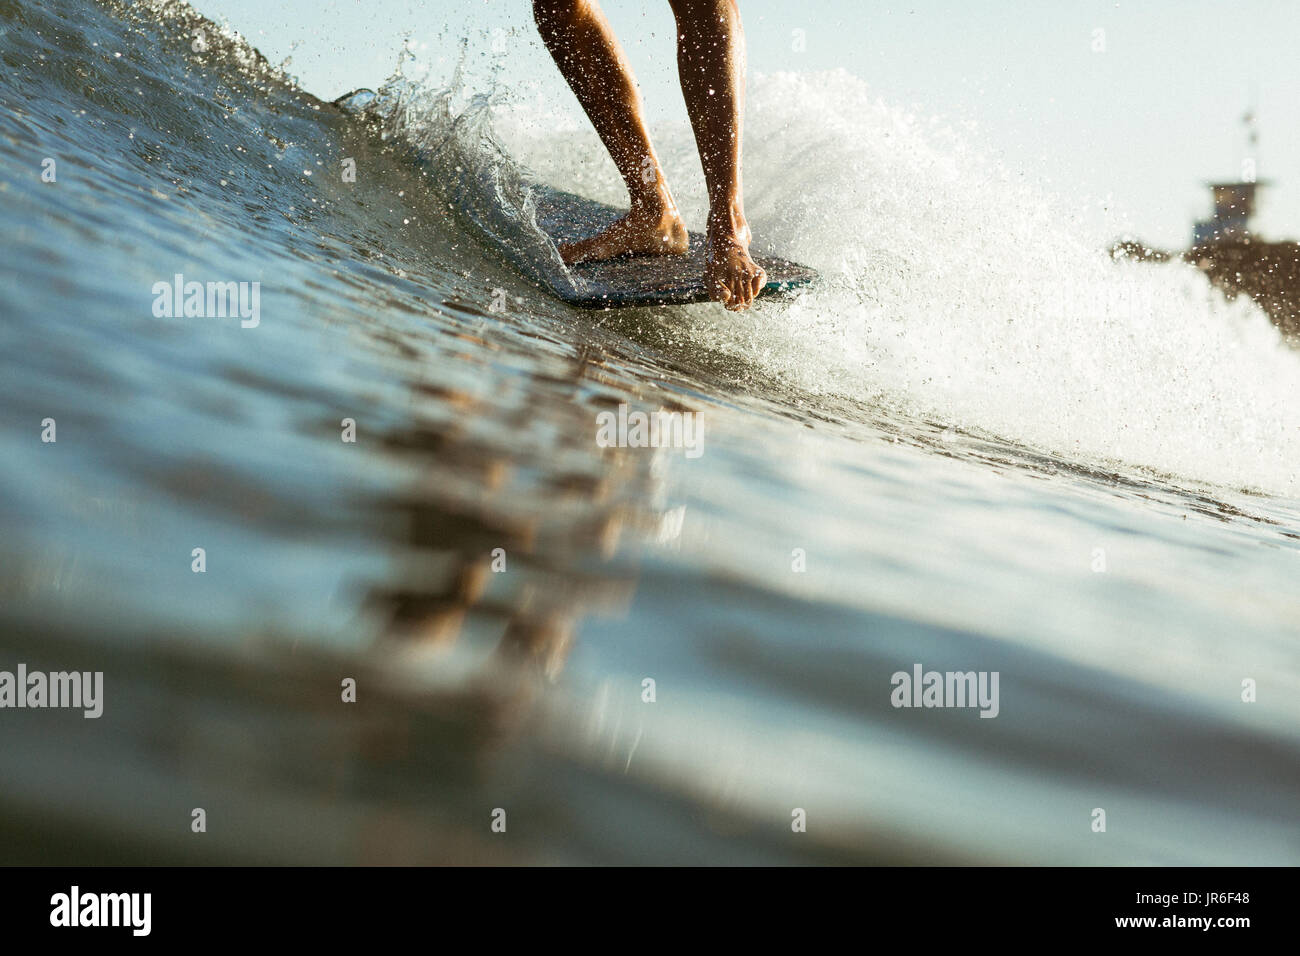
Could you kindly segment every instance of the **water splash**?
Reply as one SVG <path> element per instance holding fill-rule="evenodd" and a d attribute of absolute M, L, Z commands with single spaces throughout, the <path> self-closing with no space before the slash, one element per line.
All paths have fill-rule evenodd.
<path fill-rule="evenodd" d="M 338 99 L 335 104 L 374 123 L 382 139 L 395 143 L 425 174 L 440 198 L 489 248 L 500 252 L 534 282 L 581 293 L 584 282 L 563 264 L 556 246 L 537 223 L 536 181 L 526 168 L 512 159 L 495 135 L 491 118 L 504 93 L 467 92 L 463 74 L 464 52 L 449 86 L 427 86 L 418 79 L 408 78 L 400 68 L 376 93 L 361 89 Z"/>
<path fill-rule="evenodd" d="M 745 136 L 747 208 L 760 250 L 807 263 L 822 271 L 823 280 L 792 303 L 770 303 L 739 317 L 703 307 L 692 311 L 685 330 L 699 346 L 731 352 L 808 392 L 880 402 L 1085 460 L 1226 485 L 1294 494 L 1300 486 L 1300 362 L 1262 312 L 1243 297 L 1227 303 L 1196 268 L 1178 262 L 1159 266 L 1112 261 L 1101 235 L 1085 235 L 1060 198 L 1044 193 L 1015 171 L 989 159 L 949 125 L 888 105 L 872 95 L 866 84 L 842 70 L 824 74 L 759 76 L 751 84 Z M 501 139 L 542 178 L 608 201 L 620 201 L 621 186 L 593 134 L 580 124 L 560 133 L 522 108 L 495 111 Z M 698 226 L 707 210 L 692 137 L 685 119 L 653 131 L 687 221 Z"/>

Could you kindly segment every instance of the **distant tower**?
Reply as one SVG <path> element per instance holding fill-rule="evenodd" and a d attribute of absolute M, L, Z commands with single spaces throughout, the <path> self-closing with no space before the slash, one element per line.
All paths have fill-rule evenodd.
<path fill-rule="evenodd" d="M 1257 163 L 1258 131 L 1255 112 L 1252 108 L 1243 115 L 1242 121 L 1247 130 L 1248 152 L 1241 165 L 1241 178 L 1236 182 L 1207 183 L 1212 191 L 1214 212 L 1212 218 L 1194 223 L 1193 246 L 1197 247 L 1222 242 L 1237 242 L 1251 238 L 1250 220 L 1256 209 L 1256 194 L 1258 187 L 1269 184 L 1257 178 Z"/>

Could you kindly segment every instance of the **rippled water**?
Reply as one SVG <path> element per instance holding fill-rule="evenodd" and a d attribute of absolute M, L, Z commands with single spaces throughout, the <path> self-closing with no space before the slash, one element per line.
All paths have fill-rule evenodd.
<path fill-rule="evenodd" d="M 105 715 L 0 710 L 0 827 L 8 860 L 366 862 L 809 862 L 1297 863 L 1300 855 L 1298 359 L 1248 303 L 1225 304 L 1191 268 L 1138 269 L 1094 254 L 1034 196 L 1001 222 L 1005 186 L 955 139 L 870 99 L 852 76 L 776 77 L 753 85 L 748 170 L 751 213 L 764 248 L 820 268 L 824 280 L 805 295 L 734 316 L 712 306 L 588 314 L 563 307 L 505 265 L 493 242 L 534 254 L 540 276 L 563 271 L 529 216 L 530 181 L 619 199 L 585 129 L 562 130 L 509 100 L 395 80 L 378 97 L 323 104 L 181 3 L 0 2 L 0 214 L 5 246 L 0 266 L 0 666 L 104 671 Z M 893 708 L 890 675 L 924 669 L 1000 673 L 999 711 Z M 704 451 L 599 447 L 596 416 L 619 406 L 700 414 Z M 260 283 L 260 319 L 155 316 L 153 286 L 187 280 Z M 667 162 L 688 168 L 686 125 L 662 136 Z M 202 843 L 189 832 L 193 807 L 209 813 Z M 697 221 L 702 197 L 685 186 L 678 198 Z M 507 810 L 507 834 L 490 832 L 493 809 Z M 791 832 L 793 809 L 807 811 L 807 833 Z M 339 700 L 347 677 L 357 680 L 357 703 Z"/>

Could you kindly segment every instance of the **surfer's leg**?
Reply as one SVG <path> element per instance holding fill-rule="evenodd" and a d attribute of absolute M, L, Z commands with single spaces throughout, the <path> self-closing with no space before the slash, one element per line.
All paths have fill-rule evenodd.
<path fill-rule="evenodd" d="M 565 262 L 607 259 L 625 255 L 662 254 L 684 254 L 688 247 L 688 234 L 669 192 L 643 118 L 641 102 L 630 67 L 606 18 L 594 0 L 533 0 L 535 18 L 543 40 L 606 147 L 629 191 L 631 212 L 599 235 L 560 247 Z"/>
<path fill-rule="evenodd" d="M 741 149 L 744 94 L 745 46 L 739 11 L 734 0 L 669 0 L 677 21 L 679 76 L 705 174 L 710 204 L 708 224 L 709 256 L 704 279 L 712 297 L 732 310 L 746 308 L 762 288 L 767 276 L 748 254 L 751 233 L 744 215 L 741 174 Z"/>

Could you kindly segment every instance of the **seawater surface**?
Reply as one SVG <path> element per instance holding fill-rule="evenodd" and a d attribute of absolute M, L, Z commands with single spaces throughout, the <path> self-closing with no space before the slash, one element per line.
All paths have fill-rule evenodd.
<path fill-rule="evenodd" d="M 555 250 L 530 221 L 530 183 L 543 182 L 619 202 L 618 185 L 585 127 L 562 128 L 499 93 L 425 86 L 398 76 L 379 93 L 323 103 L 181 2 L 0 1 L 0 407 L 0 666 L 104 671 L 104 713 L 0 710 L 0 824 L 6 861 L 1294 864 L 1300 860 L 1300 403 L 1300 360 L 1248 301 L 1225 302 L 1193 268 L 1115 263 L 1078 237 L 1065 217 L 940 128 L 878 102 L 848 73 L 755 78 L 749 107 L 748 210 L 762 249 L 818 268 L 816 286 L 737 317 L 716 307 L 577 312 L 542 293 L 531 279 L 566 280 Z M 998 672 L 998 709 L 893 707 L 892 676 L 923 670 Z M 597 416 L 620 408 L 699 415 L 703 450 L 600 447 Z M 185 281 L 260 283 L 259 319 L 155 315 L 155 284 Z M 659 144 L 669 168 L 693 168 L 685 121 Z M 530 280 L 505 266 L 500 244 L 526 250 L 538 267 Z M 699 223 L 702 189 L 685 184 L 678 199 Z M 210 832 L 195 842 L 192 809 L 205 808 Z"/>

